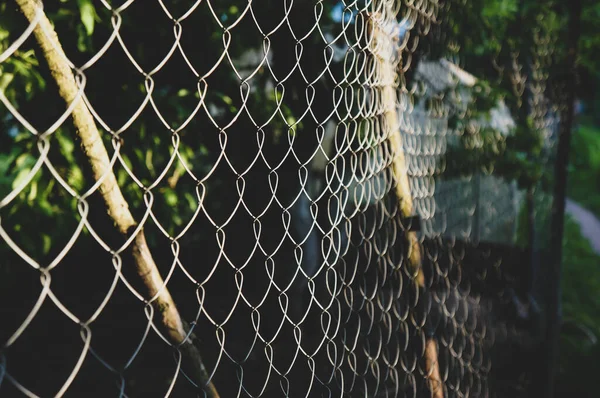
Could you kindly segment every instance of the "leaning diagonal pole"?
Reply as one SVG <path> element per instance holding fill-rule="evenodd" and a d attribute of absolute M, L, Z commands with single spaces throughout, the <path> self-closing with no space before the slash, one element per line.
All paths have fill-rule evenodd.
<path fill-rule="evenodd" d="M 171 343 L 178 348 L 182 355 L 186 373 L 194 382 L 203 387 L 210 398 L 219 398 L 218 392 L 210 380 L 197 347 L 192 343 L 191 338 L 187 337 L 188 327 L 182 319 L 170 294 L 157 267 L 147 244 L 143 228 L 137 233 L 129 248 L 133 257 L 137 273 L 144 285 L 148 297 L 156 297 L 152 304 L 160 319 L 159 327 Z M 71 116 L 84 152 L 90 164 L 95 181 L 101 181 L 99 188 L 109 215 L 120 233 L 126 238 L 137 230 L 138 224 L 131 213 L 113 172 L 108 154 L 94 120 L 84 102 L 80 97 L 73 109 Z M 34 30 L 34 34 L 45 58 L 53 78 L 56 82 L 61 96 L 68 107 L 76 99 L 79 89 L 55 30 L 41 8 L 41 3 L 34 0 L 15 0 L 30 24 L 35 20 L 38 12 L 43 14 Z"/>
<path fill-rule="evenodd" d="M 395 192 L 399 207 L 401 217 L 406 219 L 413 216 L 413 205 L 408 176 L 408 171 L 400 134 L 400 125 L 397 112 L 397 91 L 395 86 L 397 71 L 393 63 L 394 52 L 397 48 L 397 43 L 391 39 L 391 35 L 382 24 L 390 25 L 390 21 L 378 21 L 382 14 L 375 13 L 368 16 L 367 26 L 370 37 L 370 51 L 375 58 L 376 70 L 375 74 L 382 86 L 381 98 L 384 119 L 389 135 L 388 140 L 394 157 L 391 166 L 396 185 Z M 432 398 L 444 398 L 444 388 L 439 369 L 439 359 L 436 339 L 432 336 L 427 336 L 424 349 L 425 369 L 427 379 Z M 407 258 L 409 268 L 420 290 L 425 290 L 425 280 L 422 268 L 422 256 L 420 243 L 416 232 L 407 230 L 405 234 L 405 239 L 408 246 Z"/>

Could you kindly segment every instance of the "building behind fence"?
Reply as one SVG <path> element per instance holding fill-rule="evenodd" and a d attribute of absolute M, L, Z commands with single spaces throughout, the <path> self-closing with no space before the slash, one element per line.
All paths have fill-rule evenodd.
<path fill-rule="evenodd" d="M 453 117 L 468 118 L 469 98 L 478 78 L 447 59 L 410 58 L 419 50 L 419 39 L 439 28 L 450 4 L 435 0 L 324 4 L 320 2 L 163 2 L 90 3 L 92 19 L 79 24 L 77 6 L 20 0 L 17 7 L 0 2 L 11 22 L 0 50 L 1 83 L 0 194 L 0 313 L 0 396 L 290 396 L 441 397 L 530 396 L 536 377 L 536 356 L 543 347 L 536 266 L 543 243 L 526 241 L 529 211 L 547 219 L 549 196 L 538 187 L 530 209 L 526 190 L 496 171 L 475 165 L 456 174 L 448 167 L 465 131 L 449 123 Z M 542 93 L 532 101 L 531 111 L 544 136 L 544 164 L 551 167 L 559 118 Z M 503 141 L 516 125 L 505 103 L 498 103 L 487 118 L 470 121 L 475 132 L 491 127 Z"/>

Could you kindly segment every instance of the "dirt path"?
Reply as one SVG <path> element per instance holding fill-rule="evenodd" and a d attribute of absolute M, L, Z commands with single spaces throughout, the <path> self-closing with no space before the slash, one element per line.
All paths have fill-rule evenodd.
<path fill-rule="evenodd" d="M 581 228 L 582 235 L 588 239 L 595 252 L 600 255 L 600 220 L 592 213 L 571 200 L 567 199 L 566 204 L 566 212 L 577 221 Z"/>

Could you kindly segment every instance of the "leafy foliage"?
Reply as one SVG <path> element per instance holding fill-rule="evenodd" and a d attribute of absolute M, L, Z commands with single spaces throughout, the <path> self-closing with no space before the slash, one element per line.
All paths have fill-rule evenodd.
<path fill-rule="evenodd" d="M 503 1 L 480 2 L 475 0 L 467 10 L 463 7 L 453 7 L 452 17 L 453 35 L 448 39 L 459 54 L 465 68 L 476 75 L 478 82 L 473 88 L 461 88 L 468 93 L 469 102 L 465 113 L 458 114 L 451 121 L 451 127 L 455 128 L 459 136 L 457 144 L 452 146 L 446 157 L 449 176 L 464 175 L 476 169 L 502 176 L 508 180 L 516 180 L 521 188 L 531 187 L 541 182 L 543 188 L 548 186 L 552 170 L 545 168 L 540 160 L 544 155 L 544 135 L 530 115 L 530 92 L 519 81 L 531 83 L 540 78 L 544 79 L 544 71 L 540 65 L 535 74 L 527 72 L 529 66 L 544 49 L 537 48 L 535 38 L 545 37 L 550 41 L 563 26 L 558 20 L 556 12 L 551 8 L 551 1 L 533 3 L 529 2 Z M 490 111 L 502 102 L 507 104 L 516 127 L 507 134 L 501 134 L 489 125 Z M 474 30 L 478 35 L 466 34 Z"/>
<path fill-rule="evenodd" d="M 561 336 L 561 361 L 557 384 L 557 395 L 562 396 L 572 396 L 591 397 L 596 396 L 595 378 L 600 370 L 597 359 L 600 352 L 600 344 L 596 341 L 600 335 L 600 323 L 597 315 L 600 311 L 600 297 L 596 294 L 600 289 L 600 256 L 593 251 L 587 239 L 581 235 L 580 229 L 574 220 L 567 218 L 565 227 L 564 254 L 564 268 L 562 280 L 563 298 L 563 316 L 564 320 Z"/>
<path fill-rule="evenodd" d="M 287 133 L 294 135 L 303 129 L 305 122 L 296 120 L 304 110 L 295 104 L 304 94 L 274 83 L 265 63 L 254 72 L 251 86 L 241 83 L 250 72 L 241 70 L 255 65 L 245 66 L 243 58 L 252 49 L 258 58 L 263 57 L 264 37 L 253 24 L 242 24 L 231 31 L 233 39 L 226 46 L 231 60 L 224 58 L 221 62 L 230 64 L 215 69 L 207 79 L 195 77 L 186 63 L 191 64 L 199 75 L 206 74 L 224 52 L 222 28 L 214 23 L 213 11 L 223 24 L 234 22 L 244 10 L 233 2 L 220 2 L 212 8 L 200 7 L 186 22 L 181 48 L 190 49 L 197 48 L 194 37 L 210 37 L 200 51 L 186 52 L 187 61 L 177 51 L 161 70 L 152 76 L 152 83 L 136 70 L 114 44 L 99 61 L 86 71 L 86 95 L 105 123 L 99 126 L 107 148 L 122 141 L 121 157 L 127 167 L 114 167 L 117 179 L 136 217 L 141 218 L 146 207 L 142 188 L 153 185 L 164 168 L 171 163 L 165 180 L 154 191 L 152 212 L 171 235 L 182 229 L 193 216 L 206 192 L 221 200 L 208 200 L 202 204 L 215 211 L 230 199 L 219 193 L 232 172 L 222 167 L 213 170 L 219 159 L 224 131 L 219 126 L 227 126 L 229 152 L 237 154 L 231 161 L 241 174 L 251 161 L 251 151 L 244 151 L 249 131 L 255 135 L 257 130 L 265 135 L 264 152 L 288 147 Z M 59 185 L 44 165 L 31 176 L 44 146 L 37 137 L 30 133 L 6 110 L 0 126 L 0 197 L 26 183 L 16 199 L 2 212 L 3 224 L 13 229 L 8 235 L 19 236 L 18 244 L 31 249 L 33 258 L 49 258 L 72 233 L 79 219 L 76 200 Z M 34 42 L 30 39 L 28 51 L 20 50 L 0 65 L 0 87 L 7 99 L 41 134 L 63 113 L 65 106 Z M 89 0 L 73 2 L 46 3 L 45 12 L 54 24 L 63 47 L 75 65 L 82 65 L 101 49 L 112 33 L 115 19 L 108 10 Z M 133 5 L 123 12 L 120 31 L 130 53 L 144 71 L 151 71 L 170 50 L 173 42 L 172 26 L 158 3 L 146 6 Z M 65 122 L 48 138 L 49 158 L 56 171 L 73 190 L 81 194 L 91 187 L 93 180 L 70 122 Z M 12 1 L 0 1 L 0 51 L 6 49 L 26 27 L 25 21 Z M 282 38 L 273 35 L 270 39 L 271 51 L 281 58 L 288 55 L 293 63 L 293 46 L 286 55 L 277 45 Z M 281 18 L 274 13 L 257 16 L 266 32 Z M 129 121 L 149 94 L 160 113 L 158 118 L 149 103 L 129 126 Z M 274 71 L 282 79 L 285 63 L 277 59 Z M 174 14 L 185 5 L 177 0 L 170 6 Z M 17 234 L 38 226 L 39 234 Z M 305 41 L 305 52 L 309 51 L 312 38 Z M 214 179 L 202 180 L 211 173 L 215 174 Z M 130 177 L 130 171 L 139 179 L 137 183 Z M 188 236 L 192 239 L 199 239 L 192 231 Z M 332 24 L 327 18 L 323 18 L 323 25 Z M 188 175 L 186 168 L 196 176 L 195 180 Z M 207 110 L 197 108 L 200 101 Z"/>
<path fill-rule="evenodd" d="M 588 124 L 584 124 L 574 131 L 570 151 L 570 160 L 568 180 L 568 195 L 583 206 L 600 216 L 600 129 Z"/>

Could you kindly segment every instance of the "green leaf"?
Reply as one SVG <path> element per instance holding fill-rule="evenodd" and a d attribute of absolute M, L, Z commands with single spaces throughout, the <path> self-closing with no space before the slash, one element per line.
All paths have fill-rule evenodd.
<path fill-rule="evenodd" d="M 145 157 L 143 152 L 142 149 L 138 148 L 134 148 L 134 154 L 135 154 L 138 161 L 143 162 Z"/>
<path fill-rule="evenodd" d="M 14 77 L 15 76 L 11 73 L 0 73 L 0 89 L 1 91 L 5 91 L 8 86 L 12 81 Z"/>
<path fill-rule="evenodd" d="M 38 201 L 38 206 L 44 215 L 48 216 L 52 216 L 55 212 L 55 207 L 45 198 L 43 198 Z"/>
<path fill-rule="evenodd" d="M 123 169 L 119 169 L 117 172 L 117 182 L 119 186 L 124 186 L 127 181 L 128 177 L 128 176 L 127 172 Z"/>
<path fill-rule="evenodd" d="M 63 134 L 55 134 L 56 137 L 59 143 L 60 149 L 63 156 L 70 162 L 74 162 L 73 152 L 74 154 L 75 145 L 73 141 L 68 137 Z"/>
<path fill-rule="evenodd" d="M 180 226 L 183 224 L 183 219 L 177 214 L 176 214 L 172 216 L 173 221 L 175 225 Z M 172 234 L 174 232 L 173 230 Z"/>
<path fill-rule="evenodd" d="M 84 184 L 84 178 L 82 170 L 76 165 L 73 165 L 70 170 L 68 177 L 68 184 L 76 190 L 79 191 L 83 188 Z"/>
<path fill-rule="evenodd" d="M 78 39 L 77 43 L 77 47 L 80 52 L 86 52 L 88 49 L 88 42 L 89 36 L 86 36 L 84 30 L 85 28 L 80 25 L 77 26 Z"/>
<path fill-rule="evenodd" d="M 165 200 L 168 206 L 176 206 L 178 202 L 177 194 L 172 190 L 168 189 L 170 190 L 165 190 Z"/>
<path fill-rule="evenodd" d="M 224 102 L 228 105 L 232 105 L 233 101 L 230 97 L 226 95 L 222 95 L 221 98 L 223 101 Z"/>
<path fill-rule="evenodd" d="M 188 204 L 189 208 L 195 211 L 198 206 L 198 200 L 195 196 L 188 192 L 187 191 L 184 195 L 184 197 L 186 200 Z"/>
<path fill-rule="evenodd" d="M 13 190 L 18 188 L 19 187 L 24 183 L 27 178 L 29 173 L 30 173 L 31 169 L 27 167 L 20 170 L 17 175 L 15 179 L 13 180 L 12 187 Z"/>
<path fill-rule="evenodd" d="M 28 196 L 28 200 L 30 203 L 34 201 L 36 199 L 38 190 L 38 183 L 37 181 L 33 181 L 31 184 L 31 188 Z"/>
<path fill-rule="evenodd" d="M 151 149 L 147 149 L 146 151 L 145 160 L 145 164 L 148 170 L 152 176 L 155 176 L 156 174 L 153 163 L 153 153 Z"/>
<path fill-rule="evenodd" d="M 9 35 L 9 31 L 8 30 L 1 27 L 0 28 L 0 41 L 3 40 L 8 39 Z"/>
<path fill-rule="evenodd" d="M 46 254 L 50 251 L 51 247 L 52 240 L 50 236 L 46 234 L 42 234 L 43 246 L 43 253 Z"/>
<path fill-rule="evenodd" d="M 87 35 L 90 36 L 93 34 L 95 21 L 95 10 L 93 5 L 90 0 L 78 0 L 79 5 L 81 22 L 82 22 L 86 30 Z"/>

